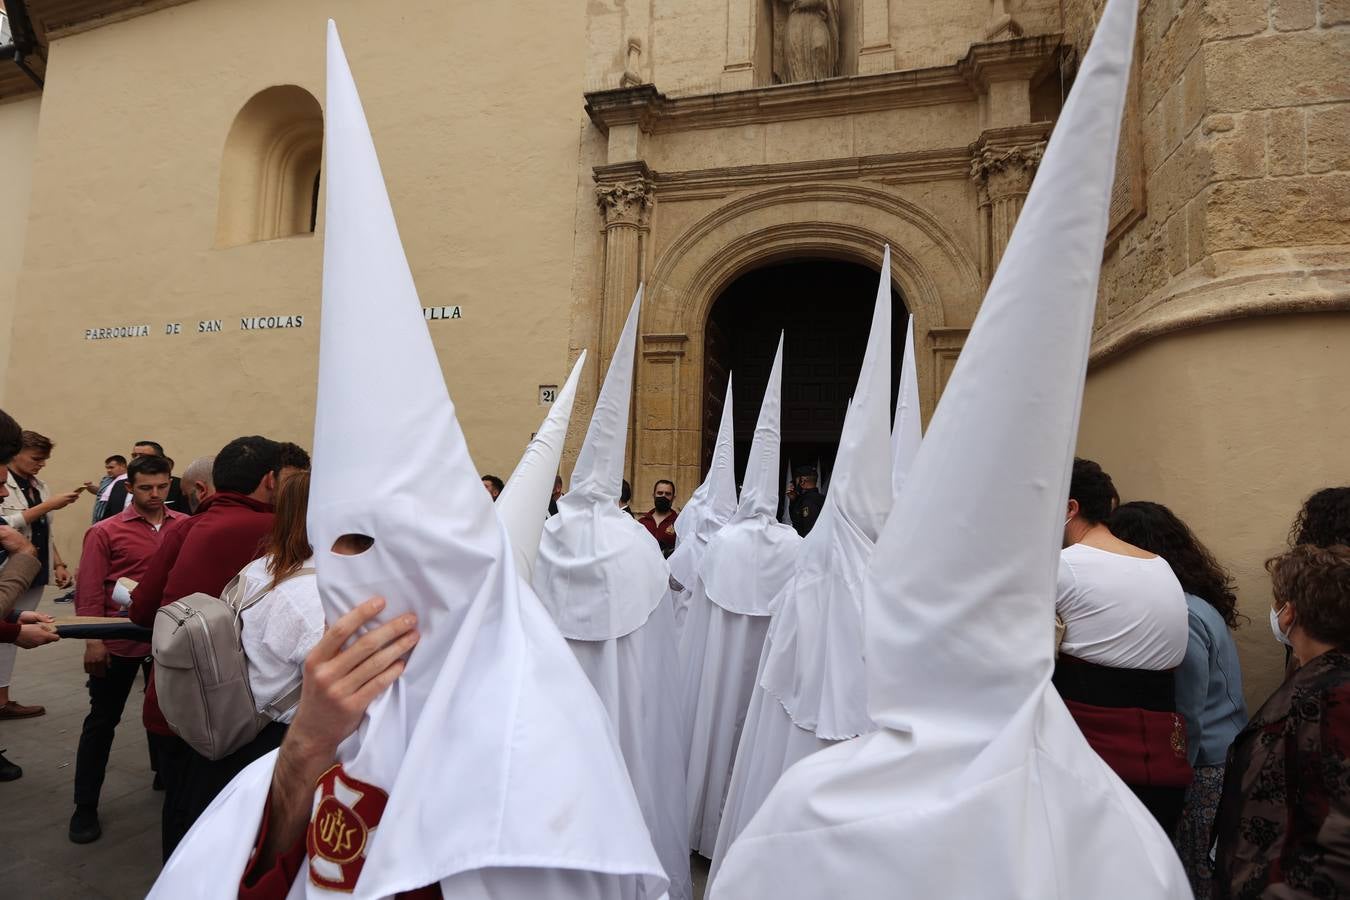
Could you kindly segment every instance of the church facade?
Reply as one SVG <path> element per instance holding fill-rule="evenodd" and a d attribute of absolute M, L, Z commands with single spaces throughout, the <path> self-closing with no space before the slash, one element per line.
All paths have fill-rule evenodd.
<path fill-rule="evenodd" d="M 891 245 L 893 301 L 913 315 L 924 419 L 931 415 L 1009 237 L 1102 5 L 1096 0 L 691 0 L 678 4 L 605 0 L 568 4 L 221 0 L 8 0 L 19 59 L 0 59 L 0 161 L 10 185 L 0 220 L 0 322 L 4 408 L 57 441 L 52 480 L 77 484 L 136 439 L 159 439 L 182 464 L 250 431 L 306 443 L 312 425 L 322 239 L 323 23 L 336 19 L 360 87 L 425 312 L 477 464 L 505 477 L 579 351 L 592 350 L 572 430 L 579 434 L 634 292 L 645 283 L 629 464 L 638 506 L 657 477 L 673 477 L 686 497 L 700 478 L 728 375 L 748 431 L 779 329 L 787 329 L 784 455 L 809 464 L 829 454 L 861 355 L 857 310 L 869 308 L 884 243 Z M 1350 12 L 1344 0 L 1143 0 L 1083 417 L 1079 453 L 1101 460 L 1126 496 L 1171 505 L 1237 574 L 1244 607 L 1258 624 L 1268 600 L 1261 569 L 1308 492 L 1350 480 L 1343 395 L 1350 341 Z M 1255 696 L 1270 686 L 1279 654 L 1262 628 L 1239 631 Z M 371 465 L 398 465 L 399 449 L 371 434 Z M 78 512 L 57 518 L 70 554 L 79 535 Z"/>

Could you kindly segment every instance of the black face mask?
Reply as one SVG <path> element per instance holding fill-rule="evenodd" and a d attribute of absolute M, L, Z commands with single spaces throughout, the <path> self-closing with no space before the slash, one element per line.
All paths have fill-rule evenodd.
<path fill-rule="evenodd" d="M 664 497 L 654 498 L 654 504 L 655 510 L 662 513 L 669 512 L 672 506 L 672 500 Z"/>

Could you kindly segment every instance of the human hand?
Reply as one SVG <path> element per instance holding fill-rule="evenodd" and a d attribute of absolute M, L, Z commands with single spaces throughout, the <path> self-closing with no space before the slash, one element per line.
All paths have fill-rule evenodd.
<path fill-rule="evenodd" d="M 65 588 L 73 584 L 73 578 L 70 573 L 68 567 L 63 563 L 58 563 L 54 566 L 53 573 L 53 584 L 59 588 Z"/>
<path fill-rule="evenodd" d="M 46 624 L 21 624 L 20 631 L 15 643 L 19 648 L 31 649 L 47 643 L 59 641 L 60 639 L 53 626 Z"/>
<path fill-rule="evenodd" d="M 96 483 L 90 480 L 86 480 L 82 486 L 84 490 L 92 494 L 96 493 L 99 491 Z"/>
<path fill-rule="evenodd" d="M 81 492 L 77 490 L 58 494 L 53 494 L 41 505 L 45 505 L 49 511 L 59 510 L 73 503 L 78 499 Z"/>
<path fill-rule="evenodd" d="M 22 611 L 18 618 L 18 623 L 23 624 L 52 623 L 55 621 L 53 617 L 47 614 L 34 611 Z"/>
<path fill-rule="evenodd" d="M 35 547 L 22 533 L 11 527 L 0 525 L 0 547 L 10 554 L 26 554 L 35 556 L 37 552 Z"/>
<path fill-rule="evenodd" d="M 83 666 L 86 673 L 95 677 L 102 677 L 106 676 L 108 658 L 109 654 L 103 640 L 88 640 L 85 644 Z"/>
<path fill-rule="evenodd" d="M 263 872 L 273 866 L 278 856 L 303 836 L 310 817 L 315 783 L 332 764 L 339 744 L 357 728 L 369 704 L 400 676 L 405 666 L 402 658 L 418 641 L 415 615 L 404 615 L 369 632 L 344 647 L 350 638 L 385 607 L 384 598 L 374 597 L 340 618 L 324 635 L 306 659 L 301 700 L 274 765 L 269 804 L 268 830 L 255 863 Z"/>
<path fill-rule="evenodd" d="M 359 629 L 382 611 L 386 604 L 382 597 L 374 597 L 344 615 L 328 629 L 306 659 L 301 698 L 288 736 L 309 755 L 331 761 L 340 743 L 357 728 L 369 704 L 401 675 L 405 664 L 402 658 L 417 644 L 416 617 L 411 614 L 403 615 L 372 630 L 347 644 Z"/>

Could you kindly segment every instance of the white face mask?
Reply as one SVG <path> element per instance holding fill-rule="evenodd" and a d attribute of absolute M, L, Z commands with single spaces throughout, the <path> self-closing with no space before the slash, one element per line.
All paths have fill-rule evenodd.
<path fill-rule="evenodd" d="M 1272 607 L 1270 610 L 1270 623 L 1272 632 L 1277 640 L 1283 644 L 1292 648 L 1292 644 L 1290 640 L 1288 632 L 1281 629 L 1279 621 L 1279 611 Z"/>

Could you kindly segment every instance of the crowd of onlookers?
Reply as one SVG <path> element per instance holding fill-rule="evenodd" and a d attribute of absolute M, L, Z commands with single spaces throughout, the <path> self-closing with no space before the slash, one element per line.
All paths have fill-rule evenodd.
<path fill-rule="evenodd" d="M 1342 896 L 1350 886 L 1350 592 L 1350 487 L 1328 488 L 1311 495 L 1295 519 L 1288 550 L 1268 560 L 1272 600 L 1269 615 L 1272 638 L 1287 647 L 1288 677 L 1254 715 L 1248 716 L 1233 631 L 1247 622 L 1238 610 L 1233 578 L 1181 519 L 1159 502 L 1122 502 L 1110 478 L 1094 461 L 1075 460 L 1067 509 L 1056 606 L 1059 649 L 1053 682 L 1088 742 L 1171 834 L 1197 898 Z"/>
<path fill-rule="evenodd" d="M 1248 715 L 1233 631 L 1250 623 L 1239 611 L 1233 578 L 1182 520 L 1159 502 L 1122 502 L 1110 477 L 1093 461 L 1075 460 L 1065 517 L 1057 602 L 1055 686 L 1088 742 L 1171 834 L 1198 898 L 1260 896 L 1266 884 L 1308 885 L 1297 896 L 1320 896 L 1315 885 L 1350 885 L 1350 654 L 1350 487 L 1318 490 L 1297 514 L 1286 551 L 1266 562 L 1271 580 L 1270 637 L 1287 648 L 1287 678 L 1254 715 Z M 126 636 L 84 642 L 89 708 L 78 740 L 69 839 L 82 844 L 100 838 L 99 797 L 115 731 L 138 679 L 147 685 L 142 712 L 155 788 L 164 791 L 162 836 L 165 859 L 218 792 L 247 764 L 279 745 L 297 705 L 304 660 L 326 627 L 306 529 L 310 460 L 303 448 L 257 436 L 240 437 L 174 475 L 174 463 L 154 440 L 135 443 L 129 457 L 109 455 L 102 480 L 68 493 L 52 493 L 40 477 L 55 443 L 0 412 L 0 620 L 0 720 L 33 718 L 46 711 L 10 696 L 15 652 L 57 641 L 52 616 L 35 611 L 45 586 L 72 589 L 76 615 L 128 622 Z M 238 611 L 249 683 L 260 723 L 240 745 L 214 758 L 183 739 L 160 710 L 147 634 L 161 608 L 200 594 L 222 599 Z M 663 478 L 653 485 L 651 509 L 634 515 L 627 481 L 617 504 L 646 528 L 668 556 L 675 544 L 676 485 Z M 69 506 L 86 490 L 96 498 L 76 574 L 64 561 L 50 528 L 52 513 Z M 786 504 L 792 525 L 808 531 L 824 502 L 813 468 L 798 469 Z M 0 781 L 21 777 L 21 768 L 0 754 Z M 484 474 L 482 483 L 494 499 L 504 486 L 500 478 Z M 555 514 L 564 487 L 559 477 L 548 509 Z"/>

